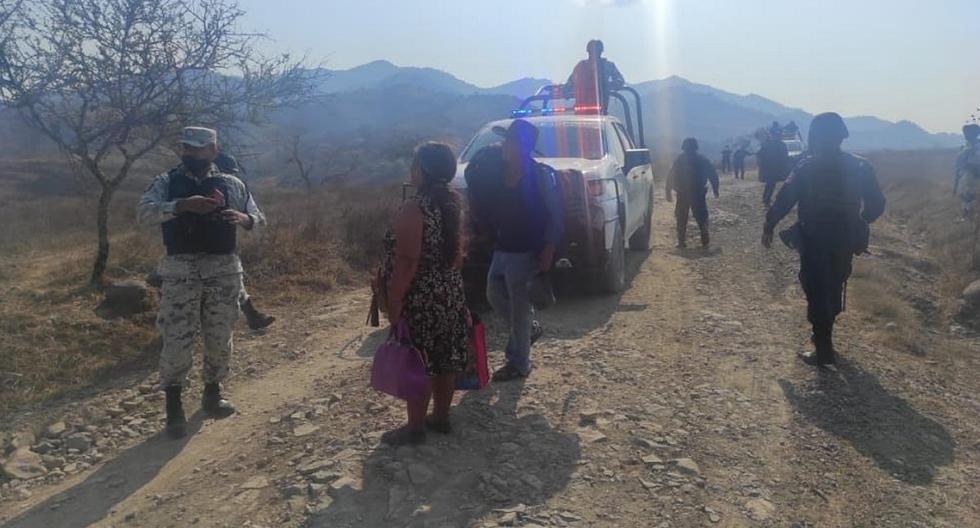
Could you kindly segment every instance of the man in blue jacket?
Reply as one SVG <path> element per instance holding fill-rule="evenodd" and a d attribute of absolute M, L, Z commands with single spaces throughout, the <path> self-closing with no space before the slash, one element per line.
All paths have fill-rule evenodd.
<path fill-rule="evenodd" d="M 538 129 L 528 121 L 517 119 L 506 129 L 498 128 L 493 131 L 503 136 L 502 150 L 504 159 L 502 179 L 503 183 L 498 192 L 493 257 L 488 274 L 487 297 L 494 310 L 508 323 L 511 332 L 506 348 L 507 364 L 493 374 L 493 381 L 507 381 L 526 377 L 531 370 L 530 355 L 533 313 L 529 292 L 530 284 L 537 274 L 550 270 L 563 230 L 560 195 L 555 172 L 551 167 L 537 162 L 532 156 L 538 137 Z"/>

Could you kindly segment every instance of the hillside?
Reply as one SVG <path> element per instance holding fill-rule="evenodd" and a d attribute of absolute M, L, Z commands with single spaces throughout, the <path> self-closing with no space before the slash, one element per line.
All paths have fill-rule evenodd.
<path fill-rule="evenodd" d="M 358 149 L 357 143 L 381 144 L 391 135 L 420 140 L 439 137 L 461 147 L 484 122 L 506 116 L 525 97 L 551 81 L 535 78 L 523 78 L 495 87 L 478 87 L 434 68 L 400 67 L 386 61 L 377 61 L 346 70 L 324 70 L 325 78 L 320 88 L 325 96 L 320 102 L 272 116 L 276 126 L 252 131 L 247 137 L 231 138 L 231 144 L 280 145 L 285 137 L 301 133 L 317 148 Z M 642 98 L 648 143 L 657 152 L 668 153 L 674 152 L 684 137 L 695 136 L 701 141 L 703 151 L 713 156 L 727 143 L 750 134 L 775 120 L 784 123 L 794 119 L 805 133 L 812 115 L 799 109 L 790 108 L 756 94 L 738 95 L 674 76 L 665 79 L 634 84 Z M 861 151 L 948 148 L 959 145 L 959 137 L 949 134 L 931 134 L 909 121 L 895 123 L 867 116 L 845 118 L 851 130 L 851 148 Z M 0 111 L 0 139 L 15 152 L 27 153 L 46 143 L 24 127 L 10 111 Z M 613 112 L 618 112 L 618 105 L 613 103 Z"/>
<path fill-rule="evenodd" d="M 671 144 L 684 137 L 695 136 L 707 144 L 718 147 L 724 142 L 747 134 L 774 121 L 787 122 L 794 119 L 805 132 L 813 115 L 799 109 L 791 108 L 756 94 L 740 95 L 674 76 L 665 79 L 634 83 L 643 99 L 649 137 Z M 342 106 L 353 93 L 361 90 L 392 94 L 391 89 L 412 87 L 421 93 L 430 92 L 431 102 L 414 98 L 409 102 L 413 105 L 421 104 L 423 109 L 439 108 L 438 94 L 469 95 L 508 95 L 512 97 L 525 97 L 551 81 L 543 79 L 523 79 L 492 88 L 481 88 L 456 78 L 448 73 L 429 68 L 399 67 L 386 61 L 376 61 L 356 68 L 330 71 L 330 77 L 323 85 L 323 90 L 336 96 L 336 104 Z M 869 116 L 846 117 L 852 132 L 852 148 L 859 150 L 891 149 L 896 150 L 942 148 L 958 145 L 960 138 L 950 134 L 931 134 L 914 123 L 903 121 L 896 123 Z M 479 97 L 468 100 L 476 105 Z M 396 113 L 392 120 L 398 121 L 400 117 Z M 388 116 L 378 115 L 383 122 Z"/>

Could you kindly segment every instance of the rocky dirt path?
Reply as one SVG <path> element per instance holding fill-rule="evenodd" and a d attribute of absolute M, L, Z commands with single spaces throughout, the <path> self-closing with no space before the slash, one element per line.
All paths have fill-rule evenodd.
<path fill-rule="evenodd" d="M 548 331 L 532 353 L 536 369 L 524 383 L 500 384 L 458 397 L 452 435 L 431 437 L 425 446 L 395 450 L 377 445 L 380 434 L 403 420 L 402 406 L 366 388 L 371 353 L 384 334 L 362 327 L 367 300 L 362 292 L 330 305 L 307 307 L 267 335 L 246 335 L 230 391 L 244 412 L 220 423 L 195 420 L 194 434 L 184 443 L 158 437 L 161 403 L 147 383 L 83 405 L 85 420 L 69 421 L 37 438 L 21 440 L 44 453 L 34 478 L 1 487 L 0 521 L 11 527 L 151 526 L 472 527 L 493 526 L 622 527 L 753 526 L 980 526 L 980 463 L 977 342 L 939 328 L 928 259 L 896 226 L 884 226 L 874 256 L 861 259 L 855 281 L 878 274 L 901 277 L 902 293 L 928 328 L 907 351 L 888 344 L 889 320 L 856 301 L 842 320 L 839 341 L 845 360 L 836 371 L 814 371 L 794 358 L 808 344 L 803 303 L 795 279 L 796 256 L 781 247 L 765 253 L 758 245 L 762 213 L 759 185 L 726 181 L 721 201 L 712 202 L 714 250 L 673 250 L 670 204 L 658 203 L 655 247 L 649 255 L 631 255 L 632 285 L 621 297 L 571 297 L 540 316 Z M 491 322 L 492 350 L 500 350 L 503 335 Z"/>

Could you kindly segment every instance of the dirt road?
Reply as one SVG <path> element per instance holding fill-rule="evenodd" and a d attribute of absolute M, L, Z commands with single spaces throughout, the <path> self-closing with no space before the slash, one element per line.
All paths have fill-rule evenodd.
<path fill-rule="evenodd" d="M 87 419 L 48 436 L 55 448 L 74 431 L 85 433 L 104 454 L 68 468 L 46 459 L 49 475 L 19 489 L 5 488 L 0 520 L 13 527 L 149 526 L 474 527 L 489 526 L 629 527 L 746 526 L 980 526 L 980 401 L 977 396 L 980 342 L 943 329 L 942 307 L 934 292 L 936 270 L 900 226 L 883 224 L 876 230 L 874 256 L 861 258 L 852 284 L 892 276 L 922 325 L 911 346 L 895 347 L 911 329 L 899 328 L 869 299 L 854 299 L 841 322 L 838 340 L 844 359 L 837 371 L 815 371 L 794 357 L 808 345 L 803 301 L 795 280 L 796 256 L 784 248 L 760 249 L 761 187 L 724 180 L 722 200 L 711 202 L 714 249 L 673 250 L 670 204 L 657 203 L 655 246 L 649 255 L 631 255 L 632 284 L 621 297 L 574 297 L 541 315 L 547 335 L 533 350 L 534 372 L 524 383 L 499 384 L 458 398 L 452 435 L 432 436 L 424 447 L 394 450 L 378 445 L 378 436 L 404 419 L 402 406 L 366 388 L 370 354 L 384 333 L 364 329 L 365 293 L 296 311 L 270 334 L 244 336 L 230 392 L 243 412 L 221 423 L 193 419 L 195 433 L 184 443 L 150 435 L 159 429 L 162 403 L 145 384 L 115 390 L 85 406 Z M 500 362 L 501 331 L 491 325 L 493 361 Z"/>

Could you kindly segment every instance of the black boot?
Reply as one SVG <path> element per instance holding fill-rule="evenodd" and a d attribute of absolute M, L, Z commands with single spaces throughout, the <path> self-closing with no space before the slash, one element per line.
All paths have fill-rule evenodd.
<path fill-rule="evenodd" d="M 708 232 L 706 229 L 701 231 L 701 242 L 702 248 L 706 248 L 709 246 L 710 242 L 710 237 Z"/>
<path fill-rule="evenodd" d="M 255 308 L 250 297 L 245 302 L 241 304 L 241 309 L 245 316 L 248 326 L 253 330 L 260 330 L 269 326 L 275 321 L 275 317 L 266 314 L 261 312 Z"/>
<path fill-rule="evenodd" d="M 833 346 L 832 333 L 832 329 L 821 329 L 815 328 L 813 333 L 812 340 L 815 349 L 813 353 L 800 356 L 806 364 L 813 366 L 826 366 L 836 364 L 836 353 Z"/>
<path fill-rule="evenodd" d="M 235 408 L 230 402 L 222 398 L 220 391 L 220 387 L 218 383 L 210 383 L 205 385 L 202 401 L 202 409 L 211 416 L 219 419 L 228 417 L 235 413 Z"/>
<path fill-rule="evenodd" d="M 166 431 L 169 436 L 176 439 L 186 436 L 186 427 L 187 421 L 182 407 L 181 394 L 182 387 L 177 385 L 165 387 L 166 403 Z"/>
<path fill-rule="evenodd" d="M 682 249 L 687 247 L 686 242 L 686 226 L 678 225 L 677 230 L 677 240 L 678 238 L 677 247 L 678 248 Z"/>

